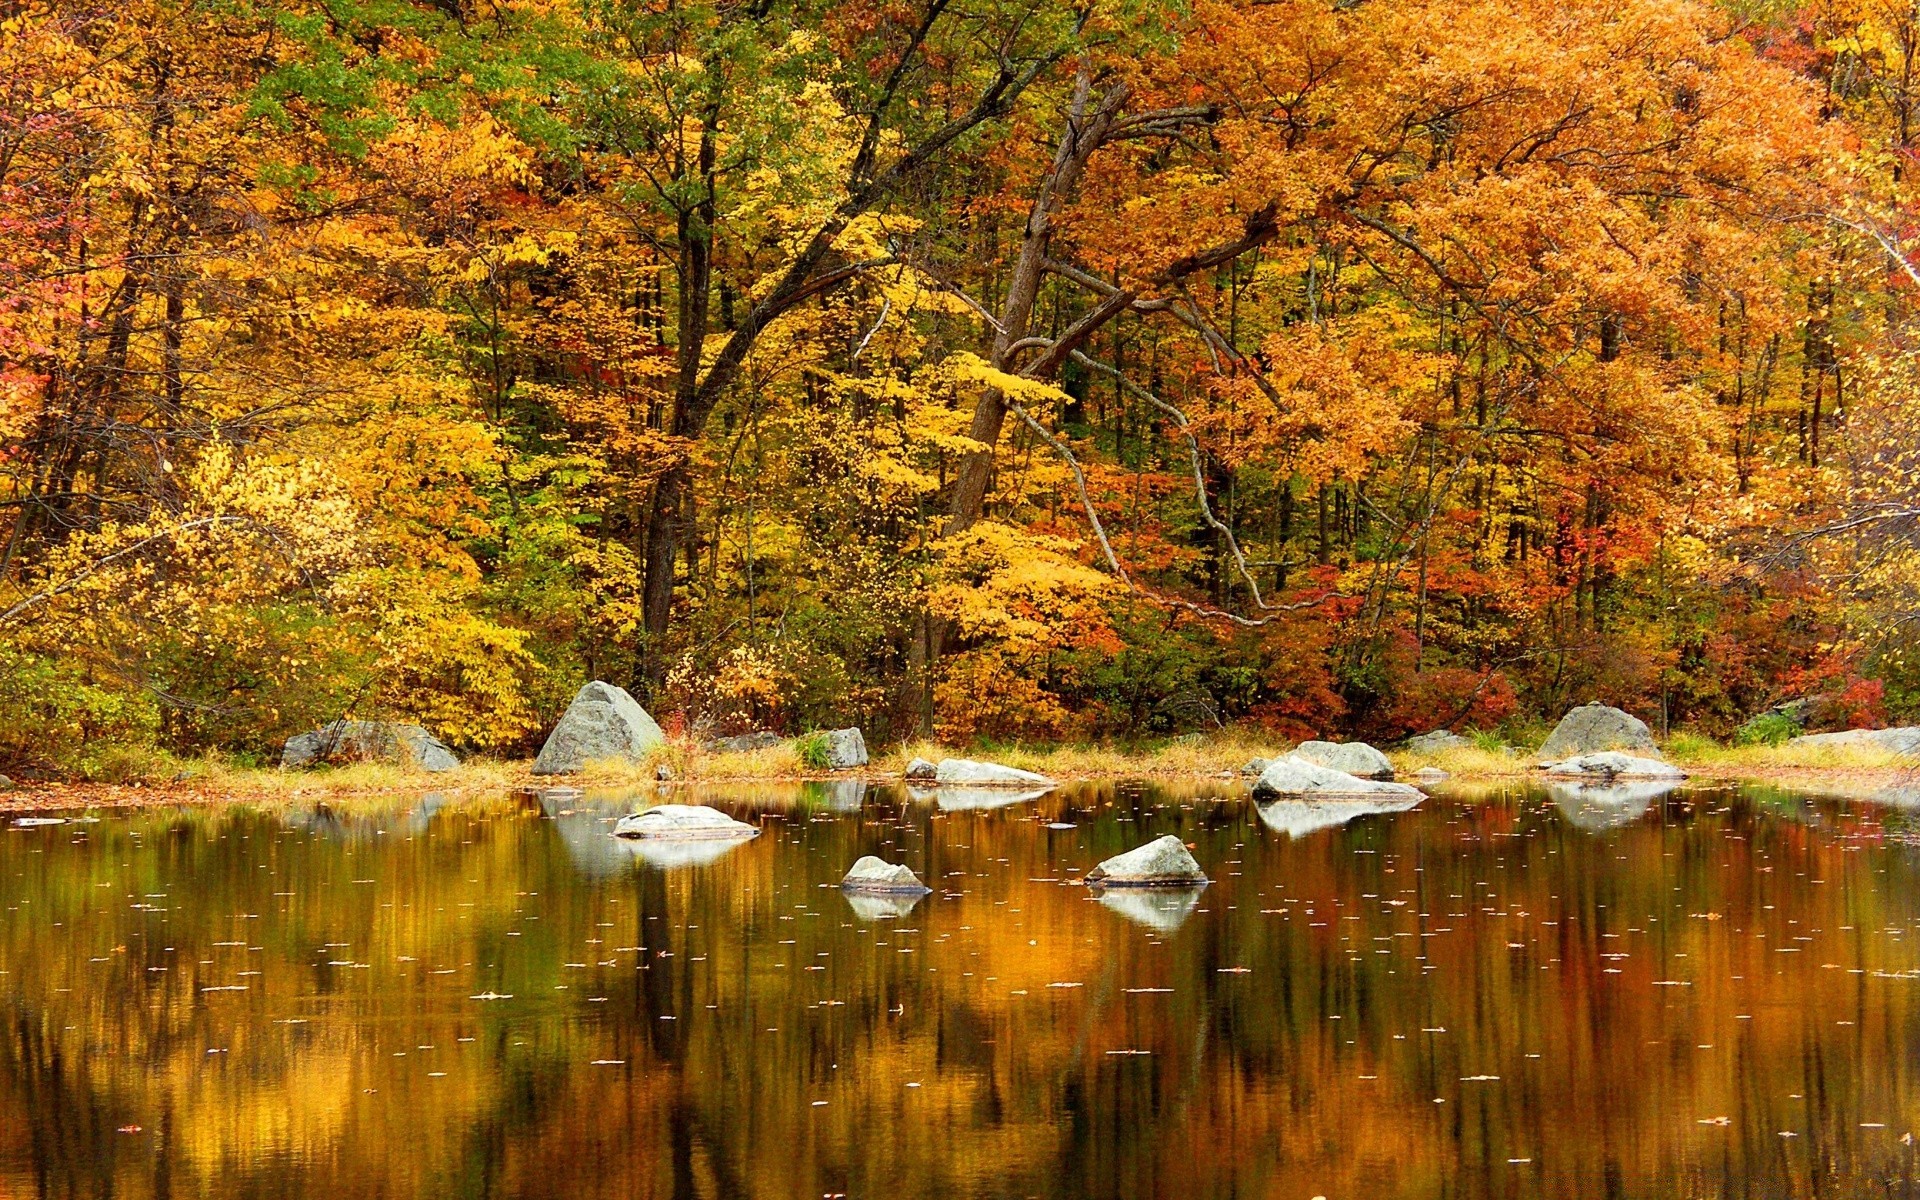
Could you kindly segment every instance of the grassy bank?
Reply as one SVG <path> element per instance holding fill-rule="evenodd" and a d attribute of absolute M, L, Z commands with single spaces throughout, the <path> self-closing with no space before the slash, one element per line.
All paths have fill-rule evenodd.
<path fill-rule="evenodd" d="M 112 783 L 32 782 L 0 792 L 0 810 L 73 805 L 120 806 L 153 803 L 296 803 L 403 792 L 441 792 L 451 796 L 497 795 L 519 787 L 564 784 L 593 788 L 631 787 L 654 783 L 663 773 L 674 783 L 773 783 L 833 777 L 808 765 L 803 745 L 790 742 L 750 752 L 715 752 L 681 739 L 664 745 L 640 763 L 601 762 L 565 779 L 533 776 L 530 761 L 472 758 L 454 772 L 431 774 L 389 764 L 365 763 L 311 771 L 290 771 L 237 764 L 218 758 L 156 762 L 148 773 Z M 1196 780 L 1236 773 L 1250 759 L 1276 757 L 1289 745 L 1231 733 L 1135 747 L 1013 744 L 959 749 L 925 741 L 878 750 L 865 771 L 848 773 L 876 779 L 898 778 L 914 757 L 938 760 L 956 756 L 989 759 L 1065 781 L 1122 777 Z M 1754 780 L 1817 790 L 1824 787 L 1873 788 L 1920 779 L 1920 760 L 1869 748 L 1730 746 L 1683 734 L 1662 748 L 1669 759 L 1698 777 Z M 1487 741 L 1436 752 L 1388 751 L 1401 779 L 1425 768 L 1438 768 L 1460 782 L 1522 778 L 1534 769 L 1532 752 Z"/>

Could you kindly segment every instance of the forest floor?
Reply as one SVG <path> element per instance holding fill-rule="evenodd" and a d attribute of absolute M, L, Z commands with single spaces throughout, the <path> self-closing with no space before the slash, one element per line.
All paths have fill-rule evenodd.
<path fill-rule="evenodd" d="M 562 777 L 532 775 L 530 760 L 471 759 L 455 771 L 438 775 L 372 762 L 306 772 L 239 766 L 216 759 L 166 763 L 166 770 L 126 781 L 20 781 L 0 792 L 0 813 L 179 805 L 296 804 L 436 791 L 448 797 L 502 796 L 522 788 L 565 785 L 608 790 L 652 785 L 664 765 L 674 784 L 780 785 L 815 780 L 862 778 L 877 782 L 898 781 L 911 758 L 973 757 L 1031 770 L 1061 781 L 1128 779 L 1201 783 L 1232 777 L 1251 759 L 1283 753 L 1276 745 L 1230 735 L 1136 750 L 1102 747 L 1012 745 L 955 752 L 931 743 L 907 744 L 881 752 L 865 770 L 834 773 L 810 769 L 790 743 L 745 753 L 713 753 L 689 741 L 673 741 L 639 764 L 597 763 L 581 774 Z M 1885 752 L 1780 746 L 1729 747 L 1684 735 L 1665 746 L 1666 757 L 1700 780 L 1754 783 L 1811 793 L 1864 798 L 1893 789 L 1920 789 L 1920 759 Z M 1519 783 L 1534 775 L 1534 757 L 1525 750 L 1475 745 L 1431 754 L 1388 751 L 1401 780 L 1429 766 L 1448 772 L 1447 786 L 1465 790 Z"/>

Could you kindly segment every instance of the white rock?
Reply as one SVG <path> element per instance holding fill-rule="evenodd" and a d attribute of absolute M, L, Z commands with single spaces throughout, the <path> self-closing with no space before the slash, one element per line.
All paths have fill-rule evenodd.
<path fill-rule="evenodd" d="M 1920 727 L 1898 727 L 1886 729 L 1858 729 L 1793 737 L 1786 744 L 1790 746 L 1816 748 L 1820 747 L 1877 749 L 1904 754 L 1920 751 Z"/>
<path fill-rule="evenodd" d="M 930 891 L 908 866 L 901 864 L 890 864 L 876 856 L 868 855 L 858 859 L 839 885 L 845 890 L 884 893 L 906 893 L 921 894 Z"/>
<path fill-rule="evenodd" d="M 834 770 L 850 769 L 867 765 L 869 761 L 868 753 L 861 730 L 853 727 L 825 732 L 827 767 Z"/>
<path fill-rule="evenodd" d="M 1425 796 L 1417 788 L 1398 783 L 1363 779 L 1295 757 L 1290 756 L 1273 762 L 1254 784 L 1253 791 L 1256 797 L 1281 796 L 1303 796 L 1321 798 L 1370 798 L 1393 797 L 1419 799 Z"/>
<path fill-rule="evenodd" d="M 1301 744 L 1293 752 L 1294 757 L 1362 779 L 1391 780 L 1394 776 L 1394 768 L 1384 754 L 1374 747 L 1364 742 L 1337 743 L 1325 741 L 1311 740 Z"/>
<path fill-rule="evenodd" d="M 1615 751 L 1609 751 L 1582 755 L 1546 765 L 1542 768 L 1549 776 L 1604 781 L 1618 778 L 1635 779 L 1685 779 L 1687 772 L 1662 761 L 1629 755 Z"/>
<path fill-rule="evenodd" d="M 934 778 L 937 784 L 977 787 L 1007 787 L 1026 788 L 1055 786 L 1054 780 L 1036 773 L 1013 768 L 996 763 L 958 758 L 942 760 L 936 767 Z"/>
<path fill-rule="evenodd" d="M 1655 755 L 1659 753 L 1649 729 L 1643 721 L 1620 709 L 1594 702 L 1571 709 L 1561 720 L 1537 752 L 1540 761 L 1553 761 L 1568 757 L 1612 750 L 1632 751 Z"/>
<path fill-rule="evenodd" d="M 598 680 L 583 686 L 544 743 L 532 769 L 534 775 L 577 773 L 594 760 L 619 759 L 636 762 L 666 740 L 663 730 L 625 689 Z"/>
<path fill-rule="evenodd" d="M 738 839 L 758 836 L 760 828 L 736 820 L 714 808 L 704 805 L 664 804 L 621 818 L 613 832 L 617 837 L 668 840 Z"/>
<path fill-rule="evenodd" d="M 918 781 L 935 779 L 937 770 L 935 764 L 923 758 L 916 757 L 907 764 L 904 773 L 904 778 Z"/>
<path fill-rule="evenodd" d="M 1207 878 L 1189 851 L 1177 836 L 1169 834 L 1101 863 L 1083 878 L 1087 884 L 1108 887 L 1181 887 L 1207 883 Z"/>
<path fill-rule="evenodd" d="M 1439 729 L 1411 737 L 1405 742 L 1405 749 L 1416 753 L 1431 754 L 1451 750 L 1468 748 L 1475 744 L 1469 739 L 1446 729 Z"/>

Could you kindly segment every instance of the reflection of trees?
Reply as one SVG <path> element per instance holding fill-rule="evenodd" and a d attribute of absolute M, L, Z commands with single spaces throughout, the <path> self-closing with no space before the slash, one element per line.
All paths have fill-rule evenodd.
<path fill-rule="evenodd" d="M 148 816 L 0 839 L 0 967 L 9 1000 L 0 1053 L 0 1191 L 62 1196 L 202 1194 L 218 1181 L 250 1196 L 786 1196 L 814 1189 L 864 1194 L 1217 1194 L 1313 1189 L 1303 1194 L 1579 1194 L 1612 1177 L 1622 1193 L 1781 1194 L 1818 1180 L 1828 1194 L 1853 1194 L 1897 1168 L 1864 1149 L 1857 1124 L 1906 1112 L 1905 1060 L 1920 1040 L 1920 984 L 1901 978 L 1912 952 L 1882 930 L 1906 925 L 1917 865 L 1873 845 L 1882 817 L 1826 806 L 1818 828 L 1778 797 L 1687 790 L 1596 840 L 1535 799 L 1377 816 L 1295 841 L 1266 829 L 1246 801 L 1114 787 L 1065 788 L 1017 811 L 948 813 L 881 788 L 857 815 L 825 819 L 818 804 L 767 815 L 764 834 L 708 867 L 599 869 L 553 814 L 513 807 L 335 812 L 324 829 L 245 812 Z M 1215 880 L 1176 929 L 1119 920 L 1074 881 L 1087 866 L 1169 828 L 1190 839 Z M 939 890 L 903 916 L 863 922 L 828 883 L 867 852 L 907 862 Z M 1818 1158 L 1782 1158 L 1779 1128 L 1801 1128 Z M 1694 1120 L 1723 1112 L 1736 1124 L 1703 1132 Z M 1519 1186 L 1508 1157 L 1536 1159 Z"/>

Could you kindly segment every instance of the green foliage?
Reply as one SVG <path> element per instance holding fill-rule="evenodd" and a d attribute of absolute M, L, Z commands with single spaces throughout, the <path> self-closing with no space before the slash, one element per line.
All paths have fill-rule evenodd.
<path fill-rule="evenodd" d="M 1737 728 L 1732 737 L 1732 742 L 1735 746 L 1780 745 L 1803 732 L 1801 724 L 1785 713 L 1770 710 L 1756 715 Z"/>
<path fill-rule="evenodd" d="M 808 770 L 827 770 L 830 766 L 828 738 L 824 732 L 811 731 L 794 740 L 794 751 Z"/>

